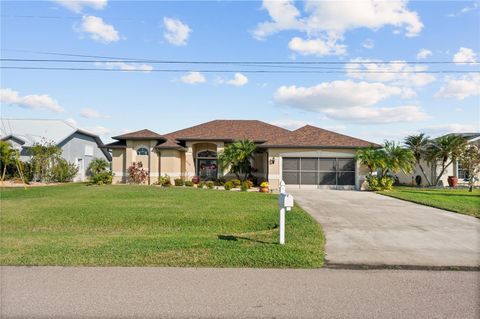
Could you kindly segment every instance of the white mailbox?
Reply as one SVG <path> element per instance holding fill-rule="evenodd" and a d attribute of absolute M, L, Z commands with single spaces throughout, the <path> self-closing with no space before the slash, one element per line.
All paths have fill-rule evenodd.
<path fill-rule="evenodd" d="M 286 208 L 287 212 L 288 210 L 289 212 L 294 205 L 294 200 L 292 195 L 290 194 L 280 194 L 279 199 L 279 204 L 280 208 Z"/>

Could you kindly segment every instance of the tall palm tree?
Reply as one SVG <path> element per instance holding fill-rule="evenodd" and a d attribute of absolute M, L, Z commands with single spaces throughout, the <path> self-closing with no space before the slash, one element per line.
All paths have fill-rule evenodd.
<path fill-rule="evenodd" d="M 257 147 L 255 143 L 251 141 L 247 140 L 240 140 L 234 142 L 231 144 L 226 146 L 223 152 L 218 157 L 222 168 L 229 168 L 229 172 L 235 174 L 237 178 L 243 181 L 247 179 L 249 174 L 251 173 L 251 163 L 254 157 L 255 152 Z"/>
<path fill-rule="evenodd" d="M 404 145 L 405 144 L 409 150 L 410 149 L 413 154 L 416 163 L 426 180 L 429 185 L 432 185 L 430 178 L 427 175 L 421 162 L 426 159 L 427 152 L 431 142 L 428 136 L 423 133 L 419 133 L 421 134 L 407 136 L 404 141 Z"/>
<path fill-rule="evenodd" d="M 465 139 L 457 135 L 452 134 L 440 137 L 434 140 L 432 144 L 428 147 L 427 154 L 426 158 L 429 163 L 431 163 L 436 172 L 437 165 L 440 164 L 441 168 L 440 173 L 436 177 L 434 181 L 434 185 L 438 185 L 439 182 L 445 171 L 452 163 L 458 159 L 467 144 Z"/>
<path fill-rule="evenodd" d="M 384 166 L 385 162 L 385 159 L 383 155 L 381 150 L 372 146 L 362 148 L 358 150 L 355 157 L 357 161 L 359 161 L 361 165 L 368 167 L 370 174 L 376 171 L 380 168 Z"/>
<path fill-rule="evenodd" d="M 384 174 L 390 173 L 397 173 L 401 171 L 405 173 L 405 174 L 413 172 L 413 167 L 415 160 L 413 152 L 409 149 L 401 146 L 393 141 L 386 141 L 384 147 L 384 152 L 386 165 L 386 169 Z"/>

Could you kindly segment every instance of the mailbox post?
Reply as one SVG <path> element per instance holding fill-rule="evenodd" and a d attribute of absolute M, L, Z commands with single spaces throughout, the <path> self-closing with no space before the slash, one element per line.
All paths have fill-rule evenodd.
<path fill-rule="evenodd" d="M 292 195 L 286 193 L 285 188 L 285 184 L 282 180 L 280 186 L 279 200 L 280 214 L 280 219 L 279 226 L 280 234 L 279 243 L 282 245 L 286 244 L 285 243 L 285 210 L 290 211 L 294 204 L 293 197 Z"/>

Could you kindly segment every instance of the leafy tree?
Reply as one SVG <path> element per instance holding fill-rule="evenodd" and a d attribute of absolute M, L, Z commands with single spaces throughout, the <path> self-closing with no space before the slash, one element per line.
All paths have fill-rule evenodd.
<path fill-rule="evenodd" d="M 426 153 L 426 159 L 432 166 L 433 169 L 436 173 L 439 164 L 441 168 L 440 173 L 438 173 L 433 182 L 433 185 L 438 185 L 447 168 L 454 162 L 457 160 L 462 153 L 466 145 L 466 141 L 463 137 L 456 135 L 451 134 L 451 135 L 442 136 L 434 140 L 429 146 Z"/>
<path fill-rule="evenodd" d="M 472 192 L 475 181 L 479 177 L 477 177 L 480 172 L 480 147 L 473 144 L 468 144 L 464 149 L 460 155 L 458 160 L 462 167 L 468 171 L 469 191 Z"/>
<path fill-rule="evenodd" d="M 416 163 L 425 179 L 429 185 L 432 185 L 430 178 L 426 174 L 422 163 L 426 158 L 428 149 L 432 143 L 428 136 L 423 133 L 419 133 L 421 134 L 407 136 L 404 141 L 405 145 L 410 149 L 413 154 Z"/>
<path fill-rule="evenodd" d="M 397 173 L 401 171 L 405 173 L 405 174 L 413 172 L 413 166 L 415 162 L 414 156 L 411 150 L 403 147 L 393 141 L 386 141 L 383 150 L 384 158 L 383 162 L 385 163 L 384 170 L 381 176 L 385 176 L 391 173 Z"/>
<path fill-rule="evenodd" d="M 239 180 L 245 181 L 248 177 L 251 172 L 251 162 L 254 158 L 254 154 L 257 148 L 256 144 L 252 141 L 246 140 L 240 140 L 232 143 L 226 146 L 223 152 L 218 156 L 222 168 L 228 168 L 230 173 L 234 173 Z"/>
<path fill-rule="evenodd" d="M 7 166 L 14 164 L 15 164 L 16 156 L 17 156 L 17 152 L 8 141 L 0 141 L 0 161 L 2 169 L 2 176 L 1 180 L 3 181 L 5 177 L 6 169 L 7 171 Z"/>
<path fill-rule="evenodd" d="M 355 157 L 357 161 L 359 161 L 361 165 L 368 167 L 370 175 L 375 172 L 380 168 L 384 166 L 385 157 L 383 155 L 381 149 L 370 146 L 371 147 L 362 148 L 358 150 Z"/>
<path fill-rule="evenodd" d="M 52 179 L 52 171 L 55 165 L 59 162 L 62 151 L 59 147 L 52 143 L 44 140 L 40 143 L 36 143 L 29 149 L 29 153 L 31 157 L 32 170 L 36 180 L 50 182 Z"/>
<path fill-rule="evenodd" d="M 88 167 L 88 171 L 93 175 L 94 175 L 107 171 L 110 165 L 109 162 L 101 158 L 93 158 Z"/>

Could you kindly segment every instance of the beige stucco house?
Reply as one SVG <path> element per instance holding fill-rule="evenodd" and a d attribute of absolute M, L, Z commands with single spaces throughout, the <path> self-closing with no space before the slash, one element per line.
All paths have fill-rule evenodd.
<path fill-rule="evenodd" d="M 448 186 L 448 176 L 454 176 L 458 178 L 458 185 L 468 185 L 468 171 L 462 167 L 458 161 L 454 161 L 450 166 L 448 166 L 441 178 L 438 186 Z M 397 174 L 400 183 L 410 185 L 416 185 L 415 177 L 420 176 L 421 181 L 420 185 L 424 186 L 428 186 L 428 184 L 418 165 L 415 165 L 412 174 L 406 174 L 402 172 Z M 439 165 L 435 168 L 426 162 L 422 160 L 422 166 L 424 169 L 425 173 L 432 182 L 441 172 L 441 166 Z M 480 133 L 457 133 L 461 136 L 466 139 L 467 143 L 474 144 L 480 146 Z M 475 185 L 479 187 L 480 183 L 478 180 Z"/>
<path fill-rule="evenodd" d="M 248 139 L 257 143 L 258 147 L 252 165 L 254 169 L 252 174 L 269 182 L 271 189 L 276 190 L 282 179 L 290 187 L 313 188 L 360 188 L 367 171 L 353 159 L 358 148 L 376 144 L 370 142 L 308 125 L 293 131 L 255 120 L 215 120 L 163 135 L 158 134 L 147 129 L 113 137 L 117 141 L 104 146 L 112 151 L 112 170 L 115 174 L 113 183 L 126 183 L 128 178 L 127 169 L 134 162 L 141 162 L 149 174 L 148 183 L 155 183 L 159 176 L 167 175 L 172 178 L 183 178 L 190 181 L 195 175 L 204 180 L 213 180 L 223 175 L 216 159 L 228 144 L 236 140 Z"/>

